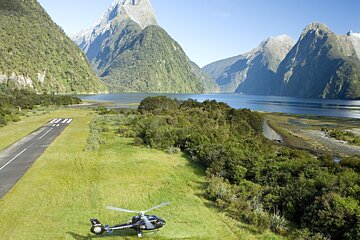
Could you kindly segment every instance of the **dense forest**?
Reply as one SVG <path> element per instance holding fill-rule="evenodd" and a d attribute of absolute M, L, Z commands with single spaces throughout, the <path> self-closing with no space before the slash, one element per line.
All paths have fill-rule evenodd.
<path fill-rule="evenodd" d="M 36 0 L 0 0 L 0 33 L 1 37 L 0 48 L 0 54 L 1 58 L 0 63 L 0 82 L 10 82 L 17 83 L 20 87 L 27 86 L 32 86 L 37 92 L 48 93 L 74 93 L 107 92 L 104 85 L 92 70 L 87 58 L 70 38 L 66 36 L 65 32 L 53 22 L 51 18 Z M 26 84 L 23 79 L 27 79 Z"/>
<path fill-rule="evenodd" d="M 65 105 L 78 104 L 82 101 L 78 98 L 69 96 L 61 95 L 40 95 L 28 90 L 24 89 L 19 90 L 19 89 L 9 87 L 9 86 L 2 84 L 0 87 L 0 126 L 6 125 L 10 121 L 20 121 L 20 116 L 23 110 L 28 110 L 32 109 L 36 106 L 48 106 L 53 105 L 60 106 Z"/>
<path fill-rule="evenodd" d="M 169 99 L 165 97 L 156 97 L 143 100 L 135 114 L 126 114 L 126 122 L 122 119 L 118 124 L 118 135 L 135 138 L 135 144 L 142 144 L 152 148 L 162 149 L 171 154 L 181 151 L 188 156 L 189 161 L 202 165 L 206 170 L 208 182 L 207 196 L 214 201 L 217 206 L 225 211 L 235 219 L 256 225 L 260 231 L 270 228 L 273 232 L 295 239 L 360 239 L 360 209 L 359 205 L 360 195 L 360 159 L 354 158 L 347 158 L 337 162 L 330 156 L 316 156 L 307 152 L 287 148 L 267 140 L 262 135 L 262 129 L 263 119 L 259 114 L 245 109 L 236 110 L 223 103 L 219 103 L 215 101 L 206 101 L 202 103 L 193 100 L 181 101 Z M 108 114 L 108 110 L 102 109 L 101 113 Z"/>

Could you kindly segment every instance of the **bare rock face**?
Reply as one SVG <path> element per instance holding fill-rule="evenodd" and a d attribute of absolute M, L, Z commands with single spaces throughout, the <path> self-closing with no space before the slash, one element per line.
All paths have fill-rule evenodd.
<path fill-rule="evenodd" d="M 7 83 L 11 82 L 15 84 L 15 85 L 19 87 L 23 87 L 34 88 L 34 86 L 33 82 L 29 77 L 21 75 L 18 75 L 13 72 L 10 76 L 6 75 L 7 74 L 0 73 L 0 83 Z"/>
<path fill-rule="evenodd" d="M 347 35 L 348 38 L 352 43 L 356 52 L 357 56 L 359 59 L 360 61 L 360 33 L 353 33 L 351 30 Z"/>
<path fill-rule="evenodd" d="M 138 24 L 139 24 L 142 29 L 146 28 L 148 26 L 153 25 L 157 25 L 157 23 L 154 11 L 149 0 L 126 0 L 123 5 L 123 8 L 129 17 Z"/>

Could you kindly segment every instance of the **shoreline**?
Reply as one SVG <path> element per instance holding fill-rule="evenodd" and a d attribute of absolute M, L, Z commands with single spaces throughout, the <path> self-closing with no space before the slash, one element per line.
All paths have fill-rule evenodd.
<path fill-rule="evenodd" d="M 329 117 L 345 119 L 360 119 L 360 101 L 336 100 L 331 99 L 327 100 L 319 99 L 308 99 L 289 97 L 263 96 L 249 95 L 221 94 L 223 93 L 193 94 L 152 93 L 122 93 L 118 94 L 95 95 L 91 97 L 82 95 L 77 96 L 84 101 L 90 101 L 93 103 L 114 109 L 117 108 L 133 108 L 139 104 L 144 98 L 154 96 L 166 96 L 175 99 L 182 100 L 193 99 L 202 102 L 207 100 L 221 102 L 225 103 L 236 109 L 241 109 L 243 108 L 262 113 L 282 114 L 313 118 Z"/>

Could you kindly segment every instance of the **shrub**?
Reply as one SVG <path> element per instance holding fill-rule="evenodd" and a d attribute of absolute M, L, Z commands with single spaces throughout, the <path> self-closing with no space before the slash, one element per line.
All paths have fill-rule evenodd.
<path fill-rule="evenodd" d="M 171 155 L 177 154 L 182 150 L 180 148 L 174 147 L 168 147 L 170 148 L 166 149 L 166 152 Z"/>
<path fill-rule="evenodd" d="M 289 239 L 296 240 L 330 240 L 330 238 L 328 238 L 319 233 L 314 233 L 309 230 L 310 229 L 304 228 L 302 229 L 297 229 L 290 233 L 292 234 L 289 235 Z"/>
<path fill-rule="evenodd" d="M 270 217 L 268 213 L 262 209 L 256 209 L 256 210 L 248 212 L 247 217 L 249 223 L 254 225 L 258 228 L 260 232 L 264 232 L 265 230 L 269 229 L 270 225 Z"/>
<path fill-rule="evenodd" d="M 7 122 L 5 118 L 1 116 L 0 117 L 0 128 L 2 126 L 6 126 L 7 124 Z"/>
<path fill-rule="evenodd" d="M 271 215 L 270 220 L 270 228 L 273 232 L 284 236 L 288 229 L 287 228 L 288 223 L 284 216 L 279 213 L 281 212 L 277 210 L 277 211 L 273 212 L 275 213 Z"/>
<path fill-rule="evenodd" d="M 220 199 L 226 202 L 231 202 L 232 199 L 234 195 L 233 189 L 230 183 L 226 180 L 220 177 L 211 176 L 209 180 L 208 179 L 208 184 L 207 193 L 209 197 L 210 198 L 215 200 Z"/>
<path fill-rule="evenodd" d="M 161 112 L 167 110 L 171 110 L 179 108 L 180 104 L 179 101 L 171 99 L 167 97 L 161 96 L 157 97 L 149 97 L 142 100 L 138 107 L 139 111 L 143 113 L 148 112 Z"/>

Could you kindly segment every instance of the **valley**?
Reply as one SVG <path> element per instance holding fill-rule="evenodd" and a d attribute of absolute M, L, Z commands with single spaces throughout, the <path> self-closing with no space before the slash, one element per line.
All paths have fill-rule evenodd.
<path fill-rule="evenodd" d="M 0 239 L 139 239 L 188 239 L 211 240 L 215 239 L 274 240 L 360 240 L 360 54 L 359 3 L 355 1 L 344 3 L 340 1 L 299 3 L 291 1 L 209 1 L 113 0 L 94 1 L 0 0 L 0 227 Z M 159 208 L 136 212 L 125 209 L 146 209 L 167 202 Z"/>

